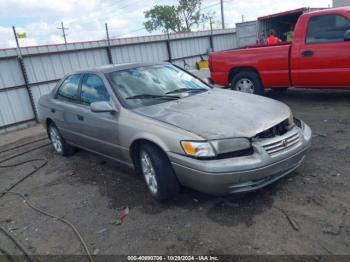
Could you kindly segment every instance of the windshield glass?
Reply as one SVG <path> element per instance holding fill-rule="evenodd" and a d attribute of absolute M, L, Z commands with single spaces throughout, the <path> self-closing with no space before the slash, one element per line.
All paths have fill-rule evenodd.
<path fill-rule="evenodd" d="M 170 64 L 157 65 L 135 68 L 109 73 L 108 76 L 113 87 L 124 105 L 130 108 L 134 108 L 156 104 L 183 98 L 189 96 L 204 92 L 210 89 L 209 86 L 182 70 Z"/>

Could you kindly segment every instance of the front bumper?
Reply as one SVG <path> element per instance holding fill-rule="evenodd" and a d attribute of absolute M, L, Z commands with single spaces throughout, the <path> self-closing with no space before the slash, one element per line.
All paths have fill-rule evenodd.
<path fill-rule="evenodd" d="M 311 144 L 311 130 L 305 123 L 302 129 L 296 127 L 290 132 L 298 133 L 300 138 L 298 142 L 282 151 L 273 154 L 269 154 L 265 149 L 267 144 L 275 143 L 276 138 L 255 142 L 253 143 L 254 151 L 253 155 L 216 160 L 200 160 L 173 153 L 168 153 L 169 157 L 179 181 L 184 185 L 205 193 L 217 195 L 223 195 L 232 193 L 252 191 L 265 186 L 285 176 L 300 166 L 304 159 L 305 155 Z M 289 132 L 277 139 L 282 140 L 291 136 Z"/>

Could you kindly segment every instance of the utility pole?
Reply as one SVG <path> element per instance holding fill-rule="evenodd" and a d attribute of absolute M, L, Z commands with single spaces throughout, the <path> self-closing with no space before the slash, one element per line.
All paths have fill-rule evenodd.
<path fill-rule="evenodd" d="M 213 45 L 213 38 L 212 33 L 213 35 L 212 22 L 213 24 L 212 19 L 212 17 L 209 17 L 210 27 L 210 34 L 209 38 L 210 42 L 210 46 L 211 52 L 215 51 L 212 49 L 214 48 Z"/>
<path fill-rule="evenodd" d="M 16 26 L 12 26 L 13 32 L 14 34 L 17 47 L 18 48 L 19 56 L 22 57 L 21 53 L 21 49 L 20 48 L 18 39 L 17 34 L 15 27 Z"/>
<path fill-rule="evenodd" d="M 108 25 L 109 24 L 105 23 L 105 27 L 107 39 L 107 50 L 106 48 L 107 52 L 108 60 L 110 64 L 113 64 L 112 54 L 111 51 L 110 41 L 109 34 Z"/>
<path fill-rule="evenodd" d="M 212 36 L 213 31 L 212 24 L 213 24 L 212 19 L 212 17 L 209 17 L 210 25 L 210 31 Z"/>
<path fill-rule="evenodd" d="M 222 29 L 226 29 L 225 28 L 224 13 L 223 0 L 220 0 L 221 6 L 221 15 Z"/>
<path fill-rule="evenodd" d="M 30 84 L 23 59 L 20 46 L 19 44 L 18 37 L 15 27 L 16 26 L 12 26 L 13 31 L 16 42 L 17 48 L 17 59 L 19 63 L 20 68 L 24 82 L 29 98 L 32 110 L 34 115 L 34 119 L 38 122 L 37 110 L 36 109 L 34 99 L 30 86 Z"/>
<path fill-rule="evenodd" d="M 61 27 L 57 27 L 58 30 L 62 30 L 62 35 L 64 39 L 65 44 L 67 44 L 66 35 L 65 30 L 66 30 L 70 29 L 65 27 L 64 26 L 63 22 L 61 22 Z"/>
<path fill-rule="evenodd" d="M 168 28 L 167 30 L 167 37 L 166 44 L 168 56 L 168 62 L 172 63 L 172 54 L 170 42 L 170 34 Z"/>

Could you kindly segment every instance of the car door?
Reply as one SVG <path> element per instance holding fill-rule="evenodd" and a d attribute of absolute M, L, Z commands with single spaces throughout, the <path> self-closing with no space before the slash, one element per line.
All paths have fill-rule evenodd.
<path fill-rule="evenodd" d="M 113 158 L 120 159 L 121 155 L 121 149 L 119 141 L 118 118 L 119 114 L 116 112 L 113 113 L 109 112 L 92 112 L 89 105 L 94 102 L 105 101 L 112 103 L 111 96 L 102 77 L 96 74 L 90 73 L 84 75 L 81 83 L 80 100 L 80 105 L 76 112 L 76 117 L 79 122 L 78 129 L 80 138 L 79 140 L 80 146 L 87 149 Z"/>
<path fill-rule="evenodd" d="M 344 41 L 345 32 L 350 29 L 350 21 L 349 17 L 337 14 L 328 14 L 326 15 L 310 16 L 307 22 L 308 26 L 304 29 L 306 37 L 305 42 L 297 43 L 292 50 L 292 75 L 293 85 L 297 87 L 334 88 L 350 88 L 350 41 Z"/>
<path fill-rule="evenodd" d="M 55 124 L 66 141 L 73 143 L 76 143 L 77 140 L 79 140 L 77 123 L 76 112 L 79 101 L 79 85 L 82 78 L 82 74 L 74 74 L 67 76 L 58 88 L 55 96 L 51 99 L 51 103 L 50 107 L 51 115 Z"/>

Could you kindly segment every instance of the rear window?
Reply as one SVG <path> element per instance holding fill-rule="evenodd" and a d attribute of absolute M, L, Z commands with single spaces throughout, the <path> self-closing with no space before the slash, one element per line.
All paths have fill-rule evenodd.
<path fill-rule="evenodd" d="M 350 20 L 340 15 L 324 15 L 322 16 L 317 16 L 311 17 L 309 22 L 306 41 L 307 44 L 318 43 L 336 42 L 340 42 L 344 41 L 344 35 L 346 31 L 350 29 Z"/>

